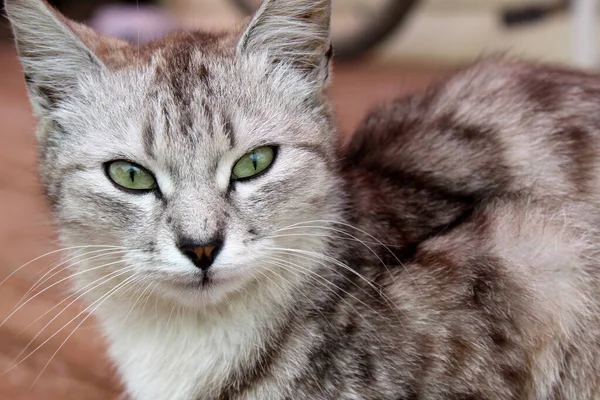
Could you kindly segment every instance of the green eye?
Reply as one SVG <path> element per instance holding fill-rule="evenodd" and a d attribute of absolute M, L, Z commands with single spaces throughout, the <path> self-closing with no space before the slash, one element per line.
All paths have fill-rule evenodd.
<path fill-rule="evenodd" d="M 265 146 L 256 149 L 239 159 L 234 166 L 232 173 L 232 179 L 239 180 L 247 179 L 255 176 L 266 170 L 273 162 L 275 157 L 275 151 L 273 147 Z"/>
<path fill-rule="evenodd" d="M 124 161 L 114 161 L 107 166 L 107 173 L 111 180 L 121 187 L 132 190 L 146 191 L 156 188 L 156 181 L 150 172 L 143 168 L 134 164 Z"/>

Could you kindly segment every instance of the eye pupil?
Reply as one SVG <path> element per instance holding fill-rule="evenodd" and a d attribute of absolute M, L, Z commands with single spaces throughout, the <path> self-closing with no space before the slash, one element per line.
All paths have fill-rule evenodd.
<path fill-rule="evenodd" d="M 129 174 L 131 182 L 133 183 L 135 180 L 135 170 L 134 168 L 130 168 Z"/>
<path fill-rule="evenodd" d="M 250 158 L 252 162 L 254 169 L 257 170 L 258 168 L 258 160 L 259 156 L 255 153 L 257 152 L 253 152 L 250 156 Z"/>

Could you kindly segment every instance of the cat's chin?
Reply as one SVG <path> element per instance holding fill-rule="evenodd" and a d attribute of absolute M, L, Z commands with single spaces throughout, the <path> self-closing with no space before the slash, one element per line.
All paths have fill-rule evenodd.
<path fill-rule="evenodd" d="M 199 279 L 187 281 L 168 281 L 160 283 L 160 293 L 170 300 L 175 301 L 187 307 L 194 308 L 202 308 L 217 305 L 229 301 L 244 289 L 249 280 L 238 277 L 236 279 L 230 278 L 213 278 L 207 279 Z"/>

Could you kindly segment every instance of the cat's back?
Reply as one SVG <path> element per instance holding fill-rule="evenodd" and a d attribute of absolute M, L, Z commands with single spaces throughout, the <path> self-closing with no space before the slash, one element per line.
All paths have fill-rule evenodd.
<path fill-rule="evenodd" d="M 553 68 L 502 61 L 485 61 L 458 73 L 423 93 L 392 103 L 371 113 L 360 127 L 343 155 L 343 168 L 354 216 L 352 222 L 391 245 L 396 258 L 388 257 L 388 265 L 401 263 L 396 279 L 388 283 L 390 297 L 397 299 L 406 314 L 418 309 L 444 310 L 424 332 L 439 330 L 442 324 L 447 332 L 463 332 L 437 348 L 436 354 L 455 361 L 446 366 L 449 375 L 456 374 L 461 360 L 474 372 L 480 364 L 482 371 L 465 377 L 481 393 L 504 393 L 503 398 L 546 398 L 550 399 L 593 398 L 600 388 L 600 349 L 596 340 L 600 327 L 600 268 L 598 264 L 600 245 L 600 79 L 592 75 Z M 452 344 L 458 339 L 466 345 L 454 356 Z M 452 386 L 454 381 L 441 375 L 437 379 Z M 496 387 L 498 376 L 504 383 Z"/>
<path fill-rule="evenodd" d="M 413 178 L 431 182 L 463 194 L 488 196 L 497 190 L 506 191 L 541 188 L 556 194 L 595 191 L 600 157 L 600 77 L 570 70 L 515 62 L 491 60 L 476 64 L 431 87 L 427 92 L 393 102 L 372 112 L 358 129 L 344 155 L 346 165 L 389 172 L 394 171 Z"/>

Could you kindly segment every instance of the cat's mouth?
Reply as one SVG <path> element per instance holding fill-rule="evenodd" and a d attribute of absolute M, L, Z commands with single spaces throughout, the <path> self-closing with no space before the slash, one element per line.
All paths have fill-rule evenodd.
<path fill-rule="evenodd" d="M 188 289 L 186 290 L 195 289 L 202 289 L 212 284 L 214 279 L 206 273 L 201 273 L 203 274 L 198 274 L 191 278 L 185 279 L 170 279 L 166 282 L 173 287 L 180 289 Z"/>
<path fill-rule="evenodd" d="M 184 278 L 175 278 L 171 277 L 166 280 L 167 285 L 180 290 L 200 290 L 217 286 L 220 284 L 225 284 L 231 281 L 231 279 L 220 277 L 208 271 L 194 274 L 193 276 Z"/>
<path fill-rule="evenodd" d="M 216 304 L 221 302 L 232 294 L 239 292 L 240 287 L 244 286 L 246 280 L 229 276 L 223 276 L 219 273 L 208 273 L 199 273 L 187 276 L 163 277 L 158 285 L 162 287 L 161 292 L 169 298 L 175 299 L 185 305 L 192 307 L 196 307 L 200 305 Z"/>
<path fill-rule="evenodd" d="M 169 282 L 172 286 L 179 290 L 201 290 L 211 285 L 210 279 L 199 279 L 195 281 L 181 282 L 175 281 Z"/>

